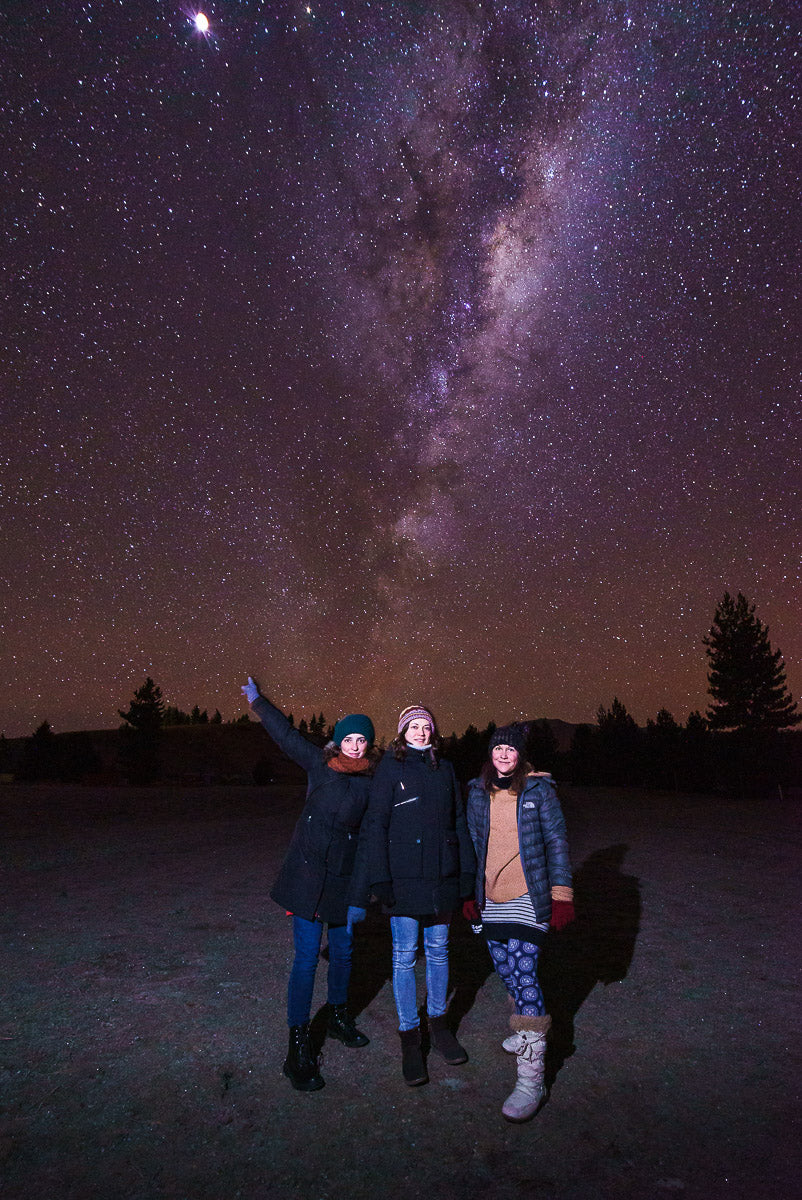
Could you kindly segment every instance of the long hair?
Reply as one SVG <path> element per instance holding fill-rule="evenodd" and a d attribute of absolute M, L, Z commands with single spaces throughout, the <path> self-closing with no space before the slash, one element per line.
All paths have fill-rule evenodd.
<path fill-rule="evenodd" d="M 527 762 L 523 755 L 519 755 L 514 771 L 507 777 L 509 790 L 519 797 L 523 789 L 528 775 L 532 769 L 531 765 Z M 488 758 L 483 765 L 480 777 L 485 790 L 490 793 L 497 788 L 495 782 L 497 772 L 491 758 Z"/>
<path fill-rule="evenodd" d="M 401 762 L 406 760 L 408 745 L 405 735 L 408 724 L 406 724 L 396 738 L 391 741 L 390 746 L 394 753 L 395 759 Z M 427 756 L 431 770 L 437 770 L 439 766 L 439 753 L 442 741 L 439 735 L 432 729 L 430 749 Z"/>

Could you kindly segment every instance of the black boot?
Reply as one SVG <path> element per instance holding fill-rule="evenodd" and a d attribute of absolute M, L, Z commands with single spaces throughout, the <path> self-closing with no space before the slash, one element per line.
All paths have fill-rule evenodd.
<path fill-rule="evenodd" d="M 410 1086 L 417 1086 L 428 1082 L 428 1075 L 421 1049 L 421 1032 L 419 1027 L 399 1032 L 402 1049 L 402 1071 L 405 1083 Z"/>
<path fill-rule="evenodd" d="M 291 1027 L 289 1031 L 289 1043 L 288 1054 L 283 1066 L 283 1073 L 288 1076 L 293 1087 L 297 1090 L 309 1092 L 322 1088 L 325 1081 L 319 1073 L 317 1061 L 312 1045 L 308 1022 L 302 1025 Z"/>
<path fill-rule="evenodd" d="M 350 1048 L 362 1047 L 369 1044 L 369 1039 L 360 1031 L 356 1028 L 353 1018 L 348 1014 L 347 1004 L 330 1005 L 327 1031 L 328 1036 L 336 1038 Z"/>
<path fill-rule="evenodd" d="M 448 1065 L 459 1065 L 468 1061 L 468 1055 L 449 1028 L 446 1015 L 428 1018 L 429 1028 L 432 1047 L 441 1054 Z"/>

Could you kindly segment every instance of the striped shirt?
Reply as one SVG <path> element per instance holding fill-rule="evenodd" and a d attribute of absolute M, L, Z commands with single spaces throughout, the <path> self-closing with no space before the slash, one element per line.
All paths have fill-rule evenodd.
<path fill-rule="evenodd" d="M 483 925 L 491 927 L 495 925 L 513 926 L 534 929 L 545 933 L 548 929 L 548 923 L 538 922 L 529 894 L 525 892 L 521 897 L 498 903 L 486 898 L 482 913 L 482 919 Z M 486 930 L 487 936 L 493 937 L 492 928 Z"/>

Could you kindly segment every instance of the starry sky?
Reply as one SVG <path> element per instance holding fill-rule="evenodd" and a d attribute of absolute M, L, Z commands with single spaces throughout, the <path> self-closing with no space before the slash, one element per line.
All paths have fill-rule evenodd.
<path fill-rule="evenodd" d="M 617 695 L 641 724 L 665 706 L 680 720 L 707 703 L 703 639 L 724 590 L 745 592 L 784 655 L 792 694 L 802 693 L 802 415 L 799 384 L 799 61 L 794 6 L 781 0 L 615 3 L 470 0 L 214 0 L 201 33 L 192 7 L 166 0 L 14 0 L 0 16 L 3 210 L 1 388 L 0 731 L 19 737 L 47 718 L 56 730 L 110 727 L 148 674 L 179 707 L 219 708 L 226 720 L 246 711 L 239 687 L 250 671 L 274 701 L 298 714 L 369 711 L 381 732 L 393 732 L 397 710 L 413 702 L 431 705 L 443 731 L 532 716 L 588 721 Z"/>

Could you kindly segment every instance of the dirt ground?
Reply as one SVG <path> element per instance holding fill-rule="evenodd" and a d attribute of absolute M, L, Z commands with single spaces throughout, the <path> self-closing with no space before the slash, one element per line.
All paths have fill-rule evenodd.
<path fill-rule="evenodd" d="M 224 1200 L 281 1196 L 320 1200 L 432 1197 L 442 1200 L 633 1198 L 788 1199 L 802 1195 L 799 1024 L 799 805 L 562 788 L 576 874 L 577 923 L 552 939 L 544 955 L 543 980 L 554 1022 L 550 1100 L 531 1123 L 506 1124 L 499 1110 L 514 1081 L 514 1060 L 501 1050 L 508 1009 L 483 943 L 460 918 L 452 926 L 452 1013 L 471 1061 L 455 1068 L 430 1055 L 430 1085 L 410 1090 L 401 1080 L 386 919 L 373 913 L 359 931 L 352 991 L 355 1011 L 372 1044 L 360 1051 L 325 1043 L 322 1092 L 296 1094 L 280 1071 L 286 1046 L 285 995 L 291 955 L 289 922 L 267 895 L 302 799 L 295 787 L 143 791 L 6 786 L 0 791 L 2 924 L 0 1038 L 0 1195 L 8 1200 Z M 316 1010 L 325 1000 L 325 967 L 318 975 Z"/>

